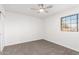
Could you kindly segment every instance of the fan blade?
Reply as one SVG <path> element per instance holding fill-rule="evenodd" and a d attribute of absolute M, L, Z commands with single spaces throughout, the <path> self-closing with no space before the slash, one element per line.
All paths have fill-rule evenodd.
<path fill-rule="evenodd" d="M 45 13 L 47 13 L 49 12 L 45 10 Z"/>
<path fill-rule="evenodd" d="M 47 8 L 52 8 L 54 6 L 51 5 L 49 6 L 45 7 Z"/>
<path fill-rule="evenodd" d="M 42 8 L 44 7 L 44 4 L 38 4 L 39 7 Z"/>
<path fill-rule="evenodd" d="M 34 10 L 38 10 L 39 9 L 33 8 L 30 9 Z"/>

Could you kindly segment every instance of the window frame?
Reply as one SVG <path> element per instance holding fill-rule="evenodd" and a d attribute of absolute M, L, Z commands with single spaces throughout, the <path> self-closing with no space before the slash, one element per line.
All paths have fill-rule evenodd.
<path fill-rule="evenodd" d="M 75 14 L 67 16 L 61 17 L 61 31 L 70 32 L 78 32 L 79 30 L 79 14 Z M 63 21 L 65 21 L 65 25 L 66 23 L 66 18 L 69 17 L 70 17 L 70 23 L 68 24 L 70 24 L 70 28 L 72 28 L 74 27 L 71 27 L 72 24 L 76 24 L 76 31 L 71 31 L 71 29 L 69 31 L 65 29 L 64 31 L 63 28 Z M 75 16 L 77 18 L 75 18 L 76 23 L 71 23 L 72 20 L 75 20 L 73 19 L 71 19 L 72 15 L 73 17 Z M 64 18 L 65 20 L 62 19 Z M 66 26 L 65 27 L 66 29 Z"/>

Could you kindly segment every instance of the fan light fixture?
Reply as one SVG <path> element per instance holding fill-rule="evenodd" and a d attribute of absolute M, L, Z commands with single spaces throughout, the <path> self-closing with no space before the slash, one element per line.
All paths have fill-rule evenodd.
<path fill-rule="evenodd" d="M 44 12 L 44 9 L 39 9 L 39 12 Z"/>
<path fill-rule="evenodd" d="M 54 6 L 50 5 L 46 6 L 46 4 L 38 4 L 38 6 L 37 4 L 38 8 L 32 8 L 30 9 L 35 10 L 39 13 L 43 13 L 42 12 L 48 13 L 48 9 L 52 8 Z"/>

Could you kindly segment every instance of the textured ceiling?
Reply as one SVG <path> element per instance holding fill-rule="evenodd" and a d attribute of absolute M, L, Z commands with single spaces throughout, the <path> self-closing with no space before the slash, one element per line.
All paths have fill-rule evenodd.
<path fill-rule="evenodd" d="M 27 15 L 36 17 L 41 18 L 49 17 L 49 16 L 62 11 L 65 10 L 66 10 L 73 7 L 79 6 L 79 5 L 74 4 L 50 4 L 52 5 L 53 5 L 53 8 L 48 9 L 48 13 L 37 13 L 37 11 L 29 9 L 32 8 L 38 8 L 37 4 L 6 4 L 4 5 L 3 5 L 5 9 L 6 10 L 15 12 L 22 13 Z M 49 4 L 47 4 L 47 5 L 51 5 Z"/>

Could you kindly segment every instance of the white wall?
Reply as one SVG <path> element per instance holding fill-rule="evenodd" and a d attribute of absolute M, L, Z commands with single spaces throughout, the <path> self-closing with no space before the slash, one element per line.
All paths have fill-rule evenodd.
<path fill-rule="evenodd" d="M 15 44 L 21 43 L 25 42 L 30 41 L 41 39 L 43 38 L 43 21 L 40 19 L 34 17 L 21 14 L 20 13 L 10 12 L 7 11 L 6 14 L 5 21 L 4 19 L 5 29 L 5 37 L 4 35 L 5 39 L 5 46 Z"/>
<path fill-rule="evenodd" d="M 46 32 L 45 34 L 46 38 L 44 38 L 50 41 L 64 46 L 75 50 L 79 51 L 79 32 L 62 32 L 61 29 L 60 23 L 61 19 L 60 18 L 64 16 L 71 15 L 77 13 L 79 13 L 79 7 L 75 7 L 77 8 L 71 8 L 73 9 L 63 11 L 59 13 L 55 14 L 50 17 L 46 19 L 45 18 Z"/>
<path fill-rule="evenodd" d="M 0 13 L 1 11 L 0 16 L 0 50 L 1 52 L 4 46 L 4 39 L 3 34 L 4 36 L 4 29 L 3 31 L 4 27 L 4 22 L 3 24 L 5 14 L 5 10 L 3 6 L 1 4 L 0 7 Z"/>

